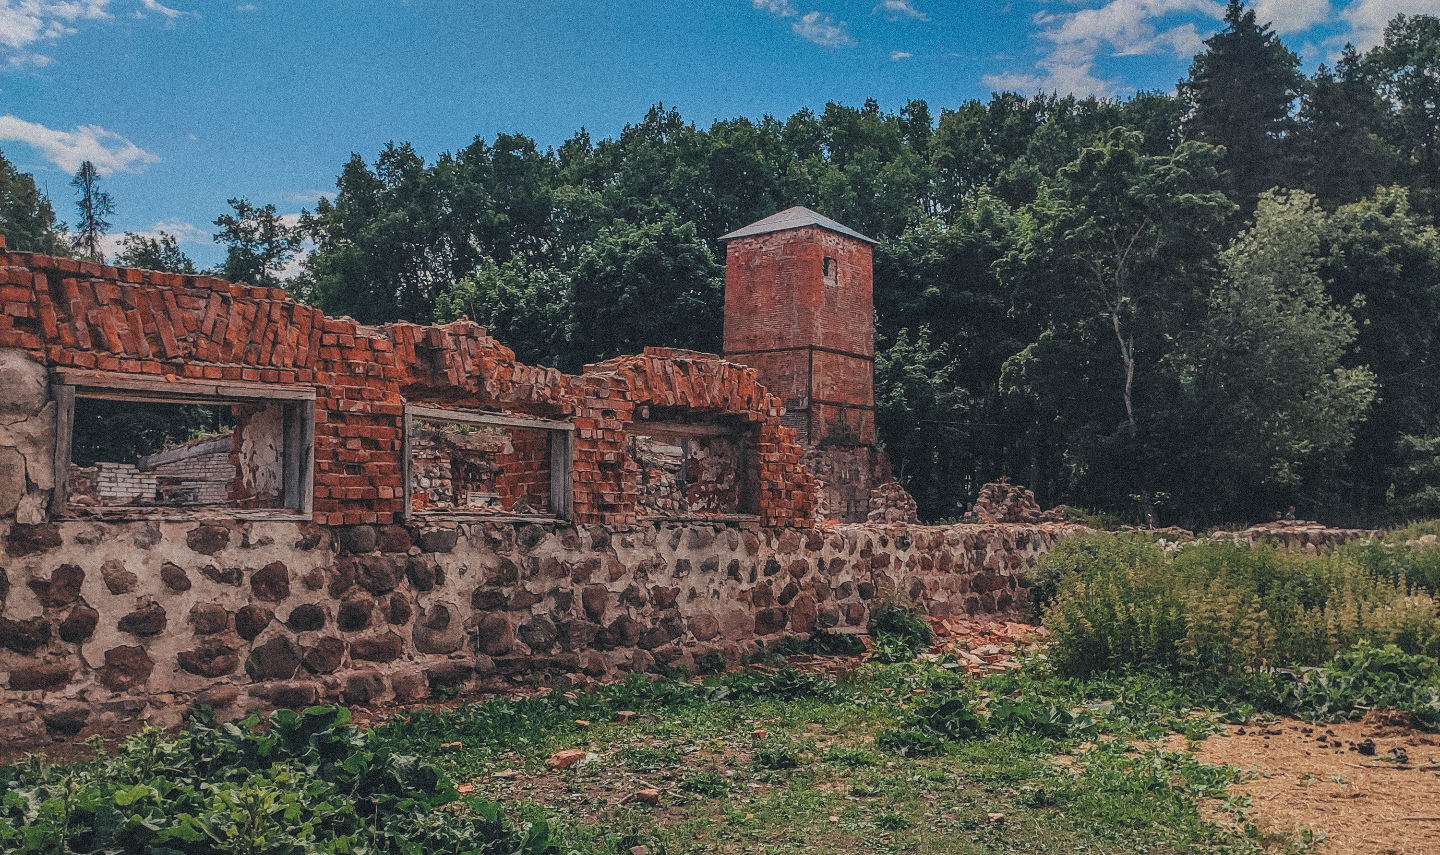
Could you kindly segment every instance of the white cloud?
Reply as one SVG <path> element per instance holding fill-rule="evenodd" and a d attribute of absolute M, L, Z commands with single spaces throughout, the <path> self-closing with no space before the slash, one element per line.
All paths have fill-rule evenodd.
<path fill-rule="evenodd" d="M 106 8 L 111 0 L 0 0 L 0 54 L 10 66 L 33 65 L 46 65 L 52 62 L 49 58 L 31 51 L 30 47 L 40 42 L 53 41 L 76 32 L 74 24 L 82 20 L 111 18 Z"/>
<path fill-rule="evenodd" d="M 146 10 L 158 13 L 173 21 L 179 17 L 188 16 L 200 17 L 198 13 L 182 11 L 165 6 L 155 0 L 141 0 L 141 4 Z"/>
<path fill-rule="evenodd" d="M 74 173 L 85 159 L 91 161 L 103 176 L 117 172 L 141 172 L 149 165 L 161 161 L 158 156 L 137 146 L 121 135 L 96 125 L 82 125 L 71 131 L 54 130 L 39 124 L 28 122 L 11 115 L 2 115 L 0 119 L 0 140 L 17 141 L 28 144 L 67 173 Z"/>
<path fill-rule="evenodd" d="M 1329 0 L 1257 0 L 1253 4 L 1257 22 L 1263 25 L 1268 23 L 1277 33 L 1283 34 L 1303 31 L 1331 19 L 1332 11 Z"/>
<path fill-rule="evenodd" d="M 873 9 L 872 14 L 882 14 L 890 21 L 898 21 L 904 19 L 910 19 L 922 21 L 929 21 L 929 16 L 916 9 L 909 0 L 883 0 Z"/>
<path fill-rule="evenodd" d="M 253 12 L 258 10 L 258 6 L 252 3 L 245 3 L 235 6 L 236 11 L 245 12 Z"/>
<path fill-rule="evenodd" d="M 899 61 L 910 58 L 914 55 L 910 52 L 901 50 L 892 51 L 891 58 L 892 61 Z"/>
<path fill-rule="evenodd" d="M 795 33 L 816 44 L 827 47 L 847 47 L 857 44 L 856 40 L 848 33 L 845 22 L 836 23 L 833 18 L 818 11 L 812 11 L 805 15 L 791 27 Z"/>
<path fill-rule="evenodd" d="M 1203 49 L 1203 40 L 1194 22 L 1174 23 L 1168 27 L 1163 26 L 1164 20 L 1183 14 L 1199 14 L 1216 19 L 1223 17 L 1224 4 L 1216 0 L 1110 0 L 1099 7 L 1060 12 L 1040 11 L 1034 15 L 1033 22 L 1042 28 L 1037 38 L 1050 44 L 1047 54 L 1035 64 L 1040 74 L 1007 73 L 987 75 L 982 79 L 988 86 L 1025 91 L 1054 91 L 1063 93 L 1111 95 L 1123 84 L 1118 80 L 1101 80 L 1094 72 L 1095 59 L 1103 52 L 1113 56 L 1135 56 L 1169 53 L 1186 60 Z"/>
<path fill-rule="evenodd" d="M 1355 0 L 1343 11 L 1342 17 L 1352 30 L 1346 40 L 1353 42 L 1357 48 L 1363 51 L 1382 43 L 1385 25 L 1398 14 L 1415 15 L 1440 15 L 1440 0 Z"/>
<path fill-rule="evenodd" d="M 766 11 L 780 17 L 794 17 L 798 15 L 797 11 L 794 7 L 790 0 L 752 0 L 753 7 L 760 10 Z"/>

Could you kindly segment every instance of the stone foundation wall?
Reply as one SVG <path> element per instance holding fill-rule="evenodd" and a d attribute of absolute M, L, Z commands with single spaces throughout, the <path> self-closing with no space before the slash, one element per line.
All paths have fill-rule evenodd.
<path fill-rule="evenodd" d="M 838 631 L 861 632 L 878 597 L 897 588 L 933 615 L 1016 612 L 1028 602 L 1022 571 L 1059 538 L 1078 530 L 1068 526 L 824 526 L 809 530 L 714 524 L 580 525 L 496 521 L 441 527 L 369 526 L 329 527 L 293 522 L 0 523 L 0 687 L 0 744 L 13 749 L 137 728 L 142 723 L 174 724 L 197 703 L 230 715 L 251 707 L 422 700 L 441 687 L 528 683 L 571 684 L 663 663 L 693 665 L 713 651 L 734 662 L 763 643 L 833 625 Z"/>

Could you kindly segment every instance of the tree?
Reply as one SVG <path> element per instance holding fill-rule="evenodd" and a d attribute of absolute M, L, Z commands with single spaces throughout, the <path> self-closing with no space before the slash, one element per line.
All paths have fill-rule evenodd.
<path fill-rule="evenodd" d="M 1412 187 L 1416 206 L 1432 216 L 1440 213 L 1440 18 L 1426 15 L 1398 15 L 1386 26 L 1382 44 L 1367 52 L 1363 68 L 1393 112 L 1382 128 L 1383 137 L 1402 155 L 1405 176 Z"/>
<path fill-rule="evenodd" d="M 593 244 L 584 249 L 572 274 L 571 297 L 572 314 L 568 337 L 571 368 L 587 362 L 641 351 L 645 345 L 670 346 L 718 353 L 721 343 L 723 298 L 722 271 L 693 225 L 670 213 L 656 223 L 636 226 L 620 222 L 602 231 Z"/>
<path fill-rule="evenodd" d="M 465 316 L 486 327 L 488 333 L 515 350 L 517 359 L 523 363 L 555 365 L 566 348 L 565 338 L 571 313 L 569 300 L 570 278 L 565 273 L 552 269 L 529 269 L 518 258 L 501 265 L 486 258 L 478 269 L 438 296 L 435 312 L 436 322 L 445 323 Z"/>
<path fill-rule="evenodd" d="M 1223 281 L 1211 294 L 1207 321 L 1186 360 L 1194 407 L 1189 423 L 1198 429 L 1188 469 L 1209 495 L 1189 497 L 1204 502 L 1212 514 L 1242 512 L 1255 516 L 1288 504 L 1317 505 L 1338 470 L 1358 424 L 1375 396 L 1375 376 L 1365 367 L 1345 367 L 1343 359 L 1357 337 L 1355 321 L 1347 309 L 1332 302 L 1319 273 L 1319 255 L 1327 218 L 1311 196 L 1302 192 L 1273 191 L 1260 195 L 1253 225 L 1222 254 Z"/>
<path fill-rule="evenodd" d="M 235 213 L 221 215 L 213 223 L 221 229 L 214 235 L 214 242 L 227 245 L 227 257 L 216 272 L 220 276 L 231 281 L 265 287 L 280 287 L 282 283 L 278 275 L 298 252 L 303 242 L 303 232 L 299 227 L 285 224 L 272 203 L 258 208 L 242 198 L 227 201 Z"/>
<path fill-rule="evenodd" d="M 39 191 L 31 175 L 19 172 L 0 152 L 0 234 L 5 235 L 8 249 L 12 251 L 23 251 L 67 255 L 68 251 L 62 225 L 57 222 L 51 204 Z"/>
<path fill-rule="evenodd" d="M 1409 207 L 1410 193 L 1402 187 L 1381 187 L 1369 199 L 1343 206 L 1328 219 L 1321 237 L 1318 272 L 1336 304 L 1352 306 L 1358 329 L 1353 348 L 1344 357 L 1346 367 L 1367 367 L 1375 374 L 1379 395 L 1366 420 L 1357 426 L 1348 461 L 1348 503 L 1362 510 L 1382 509 L 1393 469 L 1401 464 L 1400 437 L 1440 435 L 1440 233 Z"/>
<path fill-rule="evenodd" d="M 1359 200 L 1387 181 L 1398 165 L 1394 151 L 1385 145 L 1377 135 L 1386 113 L 1373 88 L 1362 72 L 1360 58 L 1352 46 L 1347 45 L 1334 72 L 1322 64 L 1309 84 L 1295 122 L 1294 132 L 1287 141 L 1288 172 L 1297 185 L 1314 195 L 1327 211 Z"/>
<path fill-rule="evenodd" d="M 1142 521 L 1152 513 L 1151 497 L 1161 455 L 1154 439 L 1168 434 L 1163 412 L 1169 391 L 1160 377 L 1174 338 L 1192 324 L 1210 279 L 1220 229 L 1233 207 L 1213 186 L 1217 149 L 1190 141 L 1166 157 L 1143 156 L 1140 135 L 1117 127 L 1101 144 L 1088 148 L 1041 189 L 1038 199 L 1019 213 L 1015 247 L 997 266 L 1012 287 L 1018 311 L 1038 314 L 1046 333 L 1009 362 L 1006 386 L 1061 410 L 1040 418 L 1066 435 L 1059 439 L 1072 471 L 1072 486 L 1097 472 L 1109 479 L 1107 502 L 1118 502 L 1130 494 L 1138 499 Z M 1077 349 L 1087 354 L 1081 389 L 1046 375 L 1070 376 Z"/>
<path fill-rule="evenodd" d="M 1225 15 L 1226 28 L 1205 41 L 1206 51 L 1195 57 L 1187 80 L 1180 83 L 1180 92 L 1192 105 L 1185 127 L 1190 138 L 1226 148 L 1220 168 L 1224 188 L 1245 214 L 1252 210 L 1258 193 L 1283 182 L 1281 144 L 1290 126 L 1291 105 L 1301 93 L 1305 78 L 1298 72 L 1299 60 L 1268 27 L 1256 23 L 1255 13 L 1238 0 L 1230 0 Z"/>
<path fill-rule="evenodd" d="M 953 489 L 953 481 L 971 473 L 963 442 L 969 434 L 964 423 L 973 399 L 958 383 L 956 365 L 942 347 L 932 344 L 929 328 L 922 326 L 913 336 L 909 330 L 901 328 L 888 346 L 877 348 L 875 366 L 876 427 L 883 446 L 896 469 L 896 476 L 916 499 L 922 518 L 931 520 L 958 515 L 960 501 L 967 496 Z"/>
<path fill-rule="evenodd" d="M 122 248 L 115 260 L 115 264 L 159 271 L 184 274 L 195 274 L 196 269 L 192 261 L 178 246 L 176 238 L 162 230 L 155 237 L 127 232 L 122 240 Z"/>
<path fill-rule="evenodd" d="M 111 224 L 107 218 L 113 213 L 113 201 L 108 193 L 98 187 L 100 178 L 92 161 L 85 160 L 70 183 L 80 196 L 77 205 L 79 214 L 71 247 L 82 257 L 92 261 L 103 262 L 104 255 L 101 243 Z"/>
<path fill-rule="evenodd" d="M 1394 470 L 1394 482 L 1389 491 L 1390 503 L 1394 509 L 1404 512 L 1432 515 L 1440 513 L 1440 436 L 1425 437 L 1406 435 L 1400 438 L 1397 444 L 1400 463 Z"/>

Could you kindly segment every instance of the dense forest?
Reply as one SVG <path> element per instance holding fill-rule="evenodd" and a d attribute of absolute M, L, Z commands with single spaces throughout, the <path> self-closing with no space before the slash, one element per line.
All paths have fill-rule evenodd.
<path fill-rule="evenodd" d="M 548 152 L 523 135 L 498 134 L 427 163 L 409 144 L 389 144 L 372 162 L 357 154 L 340 171 L 335 200 L 321 200 L 296 229 L 240 198 L 216 223 L 229 254 L 218 272 L 241 281 L 273 283 L 304 240 L 313 243 L 300 275 L 282 283 L 298 298 L 363 321 L 476 319 L 527 361 L 568 368 L 653 344 L 720 349 L 724 233 L 799 203 L 876 238 L 877 404 L 881 440 L 928 520 L 958 516 L 984 482 L 1004 475 L 1033 487 L 1043 503 L 1080 505 L 1131 520 L 1201 525 L 1262 518 L 1293 504 L 1300 515 L 1350 523 L 1440 511 L 1440 139 L 1440 18 L 1402 15 L 1390 22 L 1381 44 L 1364 53 L 1351 49 L 1307 79 L 1295 54 L 1239 0 L 1231 0 L 1224 22 L 1173 93 L 1142 92 L 1121 100 L 1007 93 L 934 112 L 920 100 L 887 114 L 875 102 L 696 126 L 660 104 L 614 139 L 595 141 L 584 131 Z M 0 159 L 0 225 L 14 249 L 63 249 L 68 238 L 32 182 Z M 120 261 L 167 269 L 194 269 L 170 238 L 128 237 Z"/>

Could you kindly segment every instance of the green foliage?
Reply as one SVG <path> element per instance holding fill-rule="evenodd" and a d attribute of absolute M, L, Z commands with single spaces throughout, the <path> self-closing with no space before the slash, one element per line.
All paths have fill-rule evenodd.
<path fill-rule="evenodd" d="M 1421 208 L 1433 217 L 1440 209 L 1440 19 L 1432 15 L 1397 15 L 1385 28 L 1382 44 L 1368 52 L 1364 59 L 1364 71 L 1379 95 L 1392 108 L 1379 124 L 1379 132 L 1401 158 L 1401 169 L 1407 183 L 1415 189 Z"/>
<path fill-rule="evenodd" d="M 50 201 L 39 191 L 31 174 L 18 172 L 12 163 L 0 152 L 0 233 L 6 236 L 7 250 L 14 251 L 35 252 L 58 255 L 69 255 L 63 225 L 57 221 Z"/>
<path fill-rule="evenodd" d="M 898 592 L 890 592 L 872 611 L 866 630 L 876 641 L 876 660 L 885 663 L 907 661 L 926 649 L 933 639 L 934 633 L 925 617 L 902 599 Z"/>
<path fill-rule="evenodd" d="M 1058 672 L 1079 675 L 1146 666 L 1225 676 L 1282 664 L 1317 665 L 1357 643 L 1396 644 L 1408 654 L 1440 654 L 1440 617 L 1434 597 L 1412 587 L 1395 567 L 1366 566 L 1364 552 L 1340 550 L 1320 557 L 1271 549 L 1208 544 L 1188 547 L 1170 559 L 1159 550 L 1129 549 L 1113 535 L 1098 534 L 1060 558 L 1055 567 L 1041 566 L 1042 578 L 1054 578 L 1058 596 L 1045 610 L 1045 623 L 1054 636 L 1048 653 Z M 1097 556 L 1093 564 L 1083 562 L 1086 552 Z"/>
<path fill-rule="evenodd" d="M 234 213 L 218 216 L 213 224 L 221 229 L 214 236 L 214 242 L 227 246 L 226 258 L 214 273 L 231 281 L 266 287 L 281 287 L 282 283 L 278 275 L 295 256 L 303 241 L 303 230 L 285 222 L 273 204 L 256 207 L 241 197 L 227 200 Z"/>
<path fill-rule="evenodd" d="M 1339 652 L 1332 661 L 1295 679 L 1286 680 L 1283 675 L 1260 681 L 1251 689 L 1265 701 L 1288 714 L 1314 721 L 1339 721 L 1361 717 L 1373 708 L 1410 712 L 1431 728 L 1440 728 L 1440 667 L 1433 656 L 1406 654 L 1392 644 L 1377 648 L 1363 642 L 1350 649 Z"/>
<path fill-rule="evenodd" d="M 153 270 L 183 274 L 193 274 L 197 272 L 193 263 L 183 251 L 179 249 L 176 237 L 161 230 L 156 237 L 127 232 L 121 242 L 122 249 L 115 258 L 115 264 Z"/>
<path fill-rule="evenodd" d="M 232 424 L 229 407 L 111 401 L 99 399 L 77 399 L 72 427 L 72 460 L 79 466 L 91 466 L 98 461 L 134 464 L 137 458 L 156 453 L 170 446 L 188 441 L 199 434 L 220 432 Z"/>
<path fill-rule="evenodd" d="M 682 791 L 702 796 L 714 798 L 722 797 L 730 793 L 730 783 L 714 771 L 709 771 L 688 775 L 680 781 L 679 787 Z"/>
<path fill-rule="evenodd" d="M 1410 492 L 1424 488 L 1402 469 L 1410 462 L 1405 437 L 1426 437 L 1440 433 L 1440 389 L 1428 379 L 1440 348 L 1440 236 L 1412 206 L 1412 191 L 1398 187 L 1375 187 L 1373 196 L 1337 209 L 1322 232 L 1318 272 L 1338 305 L 1350 305 L 1358 328 L 1353 349 L 1344 356 L 1345 368 L 1365 366 L 1376 375 L 1379 395 L 1364 420 L 1357 425 L 1348 461 L 1351 501 L 1363 508 L 1383 508 L 1389 486 L 1394 483 L 1402 501 Z"/>
<path fill-rule="evenodd" d="M 922 325 L 912 340 L 909 329 L 900 329 L 893 342 L 876 353 L 874 380 L 877 428 L 886 438 L 885 449 L 895 467 L 897 477 L 917 499 L 917 504 L 924 500 L 923 512 L 928 519 L 947 508 L 946 474 L 955 468 L 949 464 L 950 451 L 961 445 L 966 412 L 972 401 L 964 388 L 958 384 L 956 367 L 943 347 L 933 346 L 929 327 Z"/>
<path fill-rule="evenodd" d="M 1391 505 L 1398 510 L 1419 513 L 1440 513 L 1440 437 L 1422 437 L 1402 435 L 1397 443 L 1399 451 L 1399 463 L 1394 472 L 1395 478 L 1390 499 Z"/>
<path fill-rule="evenodd" d="M 1142 535 L 1098 533 L 1060 539 L 1052 549 L 1040 557 L 1031 573 L 1032 585 L 1032 597 L 1037 607 L 1044 607 L 1054 602 L 1062 583 L 1092 573 L 1122 572 L 1136 566 L 1155 564 L 1163 560 L 1163 550 L 1152 539 Z"/>
<path fill-rule="evenodd" d="M 472 317 L 530 362 L 566 368 L 656 344 L 711 351 L 720 348 L 720 235 L 794 204 L 805 204 L 875 238 L 878 435 L 926 519 L 959 517 L 984 483 L 1006 475 L 1033 488 L 1044 506 L 1065 502 L 1123 519 L 1197 526 L 1263 516 L 1294 503 L 1311 517 L 1414 512 L 1406 467 L 1426 461 L 1400 439 L 1440 436 L 1440 386 L 1434 385 L 1440 246 L 1427 222 L 1440 210 L 1434 96 L 1440 25 L 1432 15 L 1397 16 L 1381 44 L 1302 78 L 1296 57 L 1251 10 L 1236 2 L 1177 94 L 1144 92 L 1122 100 L 1002 93 L 935 111 L 919 100 L 887 113 L 873 100 L 780 117 L 730 118 L 700 127 L 659 103 L 613 138 L 594 140 L 584 131 L 548 152 L 520 134 L 481 139 L 427 162 L 405 143 L 344 165 L 333 201 L 322 199 L 303 225 L 317 247 L 290 291 L 367 323 Z M 1280 193 L 1248 228 L 1261 194 L 1275 186 L 1314 193 L 1316 204 Z"/>
<path fill-rule="evenodd" d="M 1194 394 L 1193 421 L 1205 437 L 1203 458 L 1185 460 L 1192 475 L 1199 473 L 1217 513 L 1221 507 L 1252 515 L 1296 502 L 1301 485 L 1313 487 L 1341 465 L 1355 428 L 1375 396 L 1375 375 L 1365 367 L 1345 367 L 1344 360 L 1356 337 L 1355 321 L 1345 307 L 1333 304 L 1318 273 L 1318 252 L 1327 217 L 1306 193 L 1262 193 L 1253 224 L 1221 256 L 1225 279 L 1212 291 L 1209 314 L 1185 367 L 1185 384 Z"/>
<path fill-rule="evenodd" d="M 777 771 L 798 768 L 799 760 L 793 748 L 783 742 L 768 740 L 759 743 L 753 748 L 751 756 L 752 764 L 757 768 Z"/>
<path fill-rule="evenodd" d="M 581 253 L 571 277 L 571 315 L 567 334 L 574 364 L 640 352 L 646 345 L 678 347 L 718 353 L 721 341 L 722 270 L 692 223 L 682 221 L 672 212 L 653 224 L 635 225 L 618 223 L 601 231 Z"/>
<path fill-rule="evenodd" d="M 92 161 L 84 160 L 70 182 L 79 197 L 76 203 L 78 215 L 74 234 L 71 240 L 71 247 L 84 259 L 102 263 L 104 259 L 101 247 L 101 241 L 111 224 L 108 218 L 114 213 L 113 199 L 108 192 L 100 189 L 100 176 Z"/>
<path fill-rule="evenodd" d="M 1280 182 L 1283 169 L 1279 145 L 1290 125 L 1290 107 L 1302 90 L 1304 78 L 1298 71 L 1299 57 L 1286 48 L 1273 31 L 1239 0 L 1230 0 L 1225 16 L 1226 28 L 1204 42 L 1207 50 L 1196 56 L 1187 80 L 1180 84 L 1180 94 L 1193 106 L 1185 124 L 1189 137 L 1226 149 L 1221 174 L 1230 197 L 1248 211 L 1257 195 Z"/>
<path fill-rule="evenodd" d="M 558 271 L 547 269 L 531 270 L 518 258 L 501 265 L 486 257 L 477 269 L 437 296 L 434 317 L 437 322 L 446 323 L 465 316 L 487 328 L 487 332 L 515 350 L 517 359 L 530 364 L 553 364 L 566 347 L 564 336 L 571 310 L 569 277 Z"/>
<path fill-rule="evenodd" d="M 463 803 L 468 817 L 439 811 L 459 798 L 434 769 L 416 758 L 373 747 L 343 709 L 317 707 L 300 714 L 277 710 L 263 730 L 257 717 L 219 726 L 196 720 L 173 741 L 154 728 L 122 743 L 115 756 L 61 770 L 35 762 L 15 770 L 0 800 L 0 845 L 8 852 L 198 853 L 322 853 L 451 851 L 545 855 L 559 851 L 543 822 L 521 829 L 510 825 L 495 804 L 472 798 Z"/>

